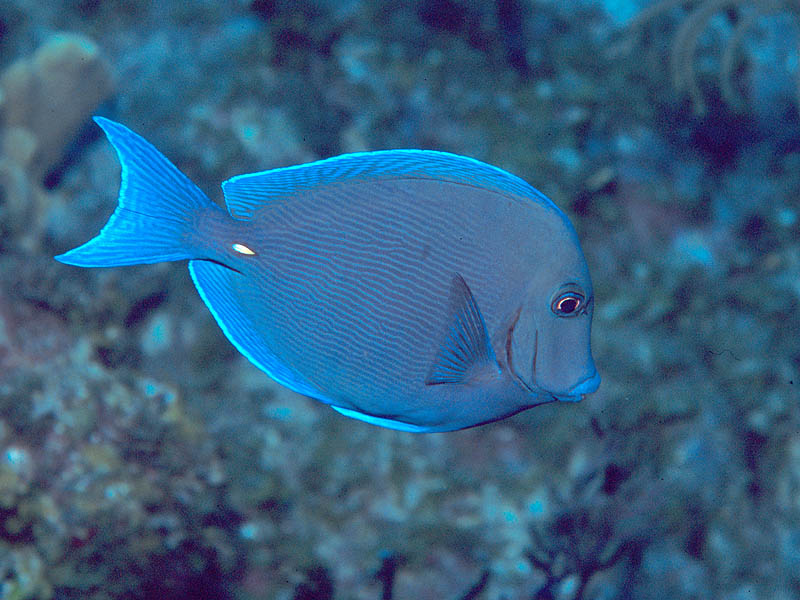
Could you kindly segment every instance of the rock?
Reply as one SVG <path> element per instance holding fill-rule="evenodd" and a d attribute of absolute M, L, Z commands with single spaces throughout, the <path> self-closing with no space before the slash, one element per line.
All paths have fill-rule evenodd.
<path fill-rule="evenodd" d="M 6 130 L 21 128 L 30 132 L 35 143 L 28 164 L 32 177 L 40 178 L 61 159 L 65 148 L 100 103 L 111 95 L 113 88 L 113 79 L 109 63 L 104 59 L 95 43 L 81 35 L 61 33 L 54 35 L 30 57 L 19 59 L 8 67 L 0 77 L 0 119 Z"/>

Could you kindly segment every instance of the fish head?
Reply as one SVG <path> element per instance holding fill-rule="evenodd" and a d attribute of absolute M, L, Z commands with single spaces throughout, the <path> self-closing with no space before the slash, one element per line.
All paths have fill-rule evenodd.
<path fill-rule="evenodd" d="M 522 302 L 513 313 L 506 344 L 506 361 L 515 378 L 535 393 L 549 395 L 561 401 L 578 401 L 599 387 L 600 377 L 596 369 L 591 350 L 590 339 L 594 302 L 593 288 L 586 263 L 572 226 L 567 222 L 566 230 L 549 236 L 547 247 L 534 261 L 527 263 L 533 265 Z"/>

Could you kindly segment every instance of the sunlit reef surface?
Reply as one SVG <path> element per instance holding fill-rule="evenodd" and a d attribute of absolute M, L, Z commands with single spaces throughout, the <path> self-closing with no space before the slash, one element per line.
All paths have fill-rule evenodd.
<path fill-rule="evenodd" d="M 15 600 L 138 598 L 281 599 L 402 599 L 661 598 L 790 599 L 800 594 L 800 342 L 800 244 L 797 199 L 800 188 L 796 10 L 787 2 L 523 0 L 420 0 L 404 3 L 281 0 L 174 2 L 5 0 L 0 6 L 0 464 L 0 598 Z M 570 215 L 581 237 L 596 289 L 593 351 L 604 381 L 600 391 L 579 404 L 547 405 L 490 426 L 449 434 L 417 435 L 384 430 L 346 418 L 276 386 L 230 346 L 202 304 L 182 264 L 84 271 L 57 264 L 51 257 L 93 236 L 114 207 L 119 177 L 115 156 L 88 118 L 94 113 L 114 117 L 147 137 L 216 199 L 225 177 L 357 150 L 404 147 L 433 148 L 466 154 L 506 168 L 540 188 Z"/>

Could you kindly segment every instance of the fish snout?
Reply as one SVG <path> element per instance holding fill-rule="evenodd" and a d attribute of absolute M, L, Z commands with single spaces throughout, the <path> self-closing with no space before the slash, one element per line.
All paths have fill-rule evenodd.
<path fill-rule="evenodd" d="M 585 378 L 569 389 L 565 395 L 559 395 L 557 396 L 560 401 L 564 401 L 577 402 L 583 400 L 584 396 L 595 392 L 598 388 L 602 379 L 595 369 L 592 374 Z"/>

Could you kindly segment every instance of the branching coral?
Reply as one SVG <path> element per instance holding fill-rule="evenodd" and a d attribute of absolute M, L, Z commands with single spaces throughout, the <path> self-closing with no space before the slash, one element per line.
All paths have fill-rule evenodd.
<path fill-rule="evenodd" d="M 658 536 L 664 534 L 658 526 L 653 526 L 640 515 L 648 514 L 656 504 L 653 497 L 644 495 L 634 499 L 619 499 L 600 494 L 591 485 L 578 492 L 577 497 L 564 498 L 553 519 L 531 528 L 532 549 L 526 554 L 531 566 L 542 574 L 546 580 L 534 597 L 545 599 L 557 597 L 557 590 L 566 587 L 573 590 L 570 597 L 580 600 L 586 597 L 587 588 L 596 574 L 615 568 L 620 563 L 628 564 L 618 584 L 628 588 L 641 561 L 644 549 Z"/>
<path fill-rule="evenodd" d="M 672 40 L 669 61 L 670 75 L 678 93 L 688 95 L 697 114 L 706 113 L 706 103 L 698 79 L 695 59 L 702 34 L 706 31 L 711 20 L 717 15 L 727 11 L 735 16 L 732 32 L 723 43 L 719 65 L 719 85 L 722 98 L 733 107 L 742 104 L 734 83 L 734 73 L 737 67 L 737 57 L 747 34 L 755 28 L 763 17 L 782 12 L 797 16 L 800 10 L 797 2 L 792 0 L 659 0 L 636 16 L 627 28 L 630 33 L 638 34 L 656 18 L 680 6 L 686 7 L 688 13 L 680 24 Z M 800 100 L 800 85 L 797 93 Z"/>

